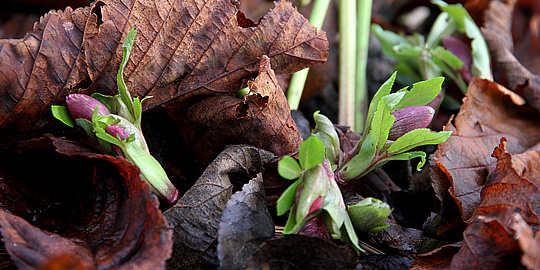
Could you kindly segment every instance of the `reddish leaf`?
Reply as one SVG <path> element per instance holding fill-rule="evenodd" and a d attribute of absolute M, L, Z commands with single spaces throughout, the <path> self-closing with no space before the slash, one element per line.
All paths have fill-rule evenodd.
<path fill-rule="evenodd" d="M 124 74 L 127 85 L 135 96 L 154 96 L 144 106 L 145 110 L 175 99 L 180 102 L 196 95 L 235 91 L 240 88 L 243 79 L 252 77 L 257 73 L 258 57 L 269 55 L 276 70 L 280 73 L 289 73 L 326 60 L 328 44 L 324 32 L 316 29 L 286 1 L 279 1 L 259 24 L 246 24 L 243 13 L 238 11 L 233 1 L 209 0 L 180 1 L 150 0 L 135 1 L 103 0 L 94 2 L 91 6 L 74 10 L 68 7 L 65 11 L 52 11 L 42 17 L 32 32 L 21 40 L 0 40 L 0 57 L 4 66 L 1 72 L 0 87 L 0 132 L 1 136 L 20 136 L 22 131 L 29 132 L 38 130 L 50 122 L 50 105 L 63 103 L 63 99 L 68 92 L 92 93 L 98 91 L 107 94 L 116 94 L 116 75 L 122 55 L 121 44 L 130 29 L 136 27 L 138 31 L 133 50 Z"/>
<path fill-rule="evenodd" d="M 455 244 L 447 245 L 444 246 L 424 254 L 420 254 L 415 258 L 413 266 L 409 269 L 414 270 L 442 270 L 449 269 L 452 261 L 453 256 L 457 253 L 459 249 L 462 245 L 460 242 Z"/>
<path fill-rule="evenodd" d="M 76 258 L 77 264 L 73 267 L 81 267 L 85 269 L 156 269 L 163 268 L 166 260 L 170 255 L 172 243 L 172 232 L 168 230 L 166 220 L 158 209 L 158 201 L 151 193 L 149 187 L 140 179 L 138 169 L 124 159 L 103 155 L 89 154 L 71 159 L 55 152 L 50 148 L 44 148 L 46 140 L 34 141 L 33 146 L 42 145 L 42 149 L 26 150 L 19 154 L 2 150 L 0 164 L 0 204 L 2 208 L 20 217 L 0 211 L 0 223 L 2 236 L 12 259 L 20 269 L 35 269 L 57 265 L 66 257 Z M 66 260 L 64 266 L 73 264 L 73 260 Z"/>
<path fill-rule="evenodd" d="M 538 201 L 540 197 L 540 172 L 537 167 L 540 162 L 540 151 L 530 151 L 517 155 L 511 155 L 506 150 L 506 138 L 503 139 L 492 155 L 498 159 L 496 169 L 490 174 L 481 193 L 481 203 L 475 211 L 464 233 L 463 246 L 453 259 L 452 267 L 456 269 L 470 268 L 487 269 L 515 269 L 519 263 L 519 247 L 513 236 L 511 226 L 514 220 L 514 213 L 520 213 L 526 221 L 532 224 L 540 225 L 540 221 L 538 217 Z"/>
<path fill-rule="evenodd" d="M 277 156 L 281 156 L 298 151 L 299 145 L 302 139 L 298 129 L 291 116 L 287 100 L 277 82 L 268 57 L 262 56 L 259 74 L 253 81 L 247 82 L 252 94 L 246 95 L 244 100 L 228 95 L 220 95 L 205 99 L 187 108 L 170 112 L 180 125 L 179 129 L 183 136 L 185 144 L 194 154 L 194 160 L 202 164 L 207 164 L 215 158 L 226 145 L 243 143 L 252 145 L 256 147 L 270 151 Z"/>
<path fill-rule="evenodd" d="M 435 179 L 444 182 L 448 181 L 451 185 L 450 191 L 461 211 L 463 220 L 469 219 L 476 207 L 480 202 L 480 191 L 483 186 L 488 174 L 495 169 L 496 160 L 490 157 L 492 150 L 497 146 L 499 141 L 503 136 L 508 138 L 507 148 L 509 153 L 521 153 L 528 149 L 535 147 L 540 141 L 540 128 L 538 124 L 539 114 L 528 106 L 524 106 L 523 101 L 519 96 L 500 85 L 486 80 L 473 79 L 468 89 L 468 94 L 464 100 L 464 104 L 453 122 L 448 124 L 444 129 L 453 131 L 452 136 L 444 143 L 439 145 L 434 160 L 442 172 L 446 175 L 446 179 L 440 178 Z M 445 183 L 435 183 L 440 186 L 445 186 Z"/>
<path fill-rule="evenodd" d="M 525 9 L 518 9 L 514 11 L 516 0 L 509 1 L 491 1 L 490 6 L 485 15 L 486 19 L 485 27 L 483 33 L 494 60 L 505 71 L 505 78 L 508 82 L 509 88 L 524 96 L 528 103 L 532 105 L 535 109 L 540 109 L 540 70 L 538 67 L 538 61 L 540 61 L 540 44 L 538 40 L 538 28 L 540 24 L 540 4 L 536 1 L 531 1 L 526 5 Z M 511 31 L 513 22 L 513 14 L 515 20 L 525 20 L 526 25 L 524 29 L 517 30 L 519 35 L 513 36 Z M 537 19 L 531 20 L 525 19 L 529 16 L 522 11 L 526 9 L 528 14 Z M 534 42 L 536 38 L 536 44 L 529 44 Z M 532 36 L 533 39 L 525 38 Z M 518 40 L 513 40 L 514 36 Z"/>

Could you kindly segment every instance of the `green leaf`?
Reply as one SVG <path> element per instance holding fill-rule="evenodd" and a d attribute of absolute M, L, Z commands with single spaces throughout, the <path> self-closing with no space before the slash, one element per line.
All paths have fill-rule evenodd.
<path fill-rule="evenodd" d="M 294 205 L 296 196 L 296 191 L 299 185 L 301 184 L 302 180 L 299 179 L 289 186 L 282 194 L 277 201 L 277 206 L 276 204 L 277 211 L 277 215 L 280 216 L 284 214 Z"/>
<path fill-rule="evenodd" d="M 392 160 L 410 160 L 417 157 L 420 157 L 421 159 L 417 166 L 417 170 L 420 171 L 426 161 L 426 153 L 422 151 L 414 151 L 412 152 L 408 152 L 395 155 L 386 158 L 382 161 L 385 163 Z"/>
<path fill-rule="evenodd" d="M 95 135 L 100 139 L 104 141 L 118 146 L 122 148 L 124 145 L 121 141 L 109 134 L 104 132 L 96 132 Z"/>
<path fill-rule="evenodd" d="M 351 221 L 348 215 L 346 215 L 343 228 L 346 231 L 342 233 L 342 237 L 341 239 L 353 245 L 353 246 L 357 252 L 365 252 L 365 250 L 360 247 L 358 243 L 359 243 L 359 241 Z"/>
<path fill-rule="evenodd" d="M 453 19 L 446 12 L 442 12 L 436 19 L 431 28 L 427 38 L 426 44 L 426 48 L 433 48 L 438 45 L 442 37 L 452 35 L 457 28 L 457 26 Z"/>
<path fill-rule="evenodd" d="M 424 81 L 413 84 L 412 90 L 405 91 L 405 95 L 397 106 L 395 106 L 393 110 L 396 111 L 407 107 L 414 106 L 423 106 L 427 104 L 431 101 L 438 95 L 442 88 L 442 84 L 444 80 L 444 77 L 439 77 Z"/>
<path fill-rule="evenodd" d="M 338 170 L 337 173 L 344 180 L 351 180 L 362 176 L 371 170 L 368 170 L 371 166 L 376 153 L 375 142 L 372 140 L 377 140 L 377 138 L 373 139 L 371 134 L 368 134 L 366 139 L 362 145 L 358 154 L 353 157 Z"/>
<path fill-rule="evenodd" d="M 449 51 L 440 46 L 437 46 L 432 52 L 433 56 L 439 60 L 445 63 L 451 68 L 454 70 L 458 70 L 462 69 L 463 65 L 463 62 L 456 56 Z"/>
<path fill-rule="evenodd" d="M 299 157 L 300 164 L 303 170 L 308 170 L 319 164 L 323 163 L 325 152 L 324 144 L 321 140 L 314 136 L 310 136 L 309 138 L 302 142 L 300 146 Z"/>
<path fill-rule="evenodd" d="M 366 119 L 366 125 L 364 129 L 365 131 L 369 131 L 371 127 L 371 123 L 373 118 L 373 116 L 378 107 L 378 104 L 382 98 L 390 94 L 393 85 L 396 78 L 397 74 L 395 71 L 388 80 L 384 83 L 381 86 L 373 97 L 369 107 L 368 112 Z"/>
<path fill-rule="evenodd" d="M 53 116 L 68 126 L 72 128 L 74 127 L 75 123 L 75 121 L 71 115 L 67 107 L 63 106 L 56 105 L 52 105 L 51 108 Z"/>
<path fill-rule="evenodd" d="M 432 2 L 440 7 L 440 9 L 449 14 L 455 22 L 459 31 L 466 34 L 471 41 L 472 66 L 471 71 L 473 76 L 485 79 L 492 80 L 491 65 L 489 50 L 481 31 L 472 19 L 465 8 L 461 4 L 449 5 L 440 0 L 432 0 Z"/>
<path fill-rule="evenodd" d="M 90 138 L 97 139 L 97 138 L 94 133 L 93 128 L 92 122 L 86 119 L 80 118 L 81 119 L 76 119 L 75 122 L 77 125 L 81 127 Z"/>
<path fill-rule="evenodd" d="M 124 41 L 123 46 L 122 44 L 123 50 L 123 56 L 117 76 L 117 81 L 118 89 L 121 99 L 120 101 L 124 103 L 133 118 L 136 119 L 135 115 L 134 110 L 133 102 L 130 94 L 125 84 L 123 77 L 123 72 L 129 58 L 136 33 L 136 29 L 134 27 L 129 33 Z"/>
<path fill-rule="evenodd" d="M 395 54 L 410 58 L 416 57 L 420 57 L 420 55 L 424 49 L 424 48 L 419 46 L 407 44 L 398 44 L 400 45 L 396 45 L 392 48 Z"/>
<path fill-rule="evenodd" d="M 391 31 L 383 30 L 382 27 L 376 24 L 372 24 L 371 28 L 371 32 L 377 37 L 381 44 L 381 48 L 385 54 L 399 61 L 401 60 L 406 61 L 406 58 L 399 55 L 395 53 L 393 49 L 395 45 L 404 44 L 409 44 L 409 42 L 406 38 Z"/>
<path fill-rule="evenodd" d="M 296 226 L 297 228 L 296 217 L 296 211 L 295 207 L 293 207 L 290 212 L 285 226 L 284 225 L 283 233 L 286 234 L 296 233 L 299 231 L 295 231 Z"/>
<path fill-rule="evenodd" d="M 406 94 L 406 92 L 397 92 L 383 97 L 379 103 L 378 107 L 374 114 L 369 133 L 371 137 L 374 141 L 374 146 L 377 151 L 383 148 L 387 140 L 389 132 L 391 128 L 395 121 L 395 117 L 390 113 L 393 109 L 400 101 Z"/>
<path fill-rule="evenodd" d="M 297 161 L 293 158 L 289 156 L 284 156 L 278 163 L 278 173 L 284 178 L 289 180 L 293 180 L 300 177 L 302 170 L 300 166 Z"/>
<path fill-rule="evenodd" d="M 418 146 L 427 145 L 435 145 L 446 141 L 452 133 L 452 131 L 447 131 L 435 132 L 426 128 L 424 129 L 416 129 L 409 132 L 405 134 L 399 138 L 393 143 L 389 147 L 386 152 L 391 155 L 397 154 L 411 149 Z"/>

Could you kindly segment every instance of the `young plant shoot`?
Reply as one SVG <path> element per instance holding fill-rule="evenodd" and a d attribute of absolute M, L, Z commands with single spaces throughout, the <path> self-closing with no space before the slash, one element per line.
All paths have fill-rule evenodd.
<path fill-rule="evenodd" d="M 132 98 L 125 84 L 123 77 L 123 71 L 129 57 L 137 30 L 132 29 L 123 44 L 123 58 L 118 73 L 117 80 L 119 95 L 110 96 L 94 93 L 92 97 L 82 94 L 71 94 L 66 97 L 67 107 L 52 105 L 52 112 L 55 117 L 71 127 L 77 125 L 83 128 L 88 135 L 98 142 L 104 152 L 108 154 L 116 154 L 124 157 L 141 170 L 141 178 L 148 183 L 154 193 L 171 205 L 178 201 L 178 191 L 170 181 L 160 164 L 150 153 L 141 129 L 142 101 L 138 98 Z"/>
<path fill-rule="evenodd" d="M 293 157 L 285 156 L 278 164 L 278 171 L 283 178 L 295 180 L 277 201 L 277 214 L 282 215 L 291 210 L 283 233 L 298 233 L 311 220 L 321 215 L 328 230 L 334 239 L 340 239 L 352 244 L 357 251 L 361 251 L 355 231 L 366 232 L 375 232 L 387 227 L 384 223 L 392 211 L 387 204 L 376 199 L 368 198 L 353 206 L 346 207 L 338 184 L 357 179 L 391 160 L 407 160 L 417 157 L 422 158 L 417 167 L 419 171 L 424 164 L 426 155 L 423 151 L 408 151 L 418 146 L 438 144 L 446 141 L 451 134 L 450 131 L 435 132 L 427 129 L 434 113 L 433 108 L 425 106 L 441 92 L 443 77 L 415 83 L 411 89 L 405 88 L 394 93 L 390 93 L 396 76 L 395 72 L 380 88 L 371 101 L 362 138 L 350 152 L 344 153 L 341 149 L 338 136 L 333 124 L 327 117 L 316 112 L 314 116 L 316 124 L 313 134 L 300 145 L 299 164 Z"/>

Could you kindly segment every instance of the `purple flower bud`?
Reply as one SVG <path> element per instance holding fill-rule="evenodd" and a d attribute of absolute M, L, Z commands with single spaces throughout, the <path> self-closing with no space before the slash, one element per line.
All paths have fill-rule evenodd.
<path fill-rule="evenodd" d="M 389 134 L 388 139 L 394 141 L 405 134 L 415 129 L 424 128 L 428 127 L 434 115 L 435 111 L 434 109 L 428 106 L 412 106 L 393 112 L 392 114 L 396 119 L 393 125 L 390 130 Z"/>
<path fill-rule="evenodd" d="M 464 79 L 467 83 L 471 81 L 472 76 L 471 71 L 472 60 L 471 51 L 471 47 L 466 43 L 461 40 L 451 36 L 445 36 L 441 38 L 441 42 L 445 48 L 461 60 L 463 63 L 462 69 L 459 71 Z"/>
<path fill-rule="evenodd" d="M 121 139 L 119 140 L 123 140 L 129 137 L 130 135 L 130 134 L 126 132 L 124 128 L 119 126 L 118 124 L 114 124 L 106 127 L 105 131 L 112 136 L 116 138 L 117 136 Z"/>
<path fill-rule="evenodd" d="M 85 119 L 92 122 L 92 115 L 94 110 L 96 106 L 99 106 L 98 111 L 98 115 L 101 116 L 110 114 L 110 113 L 106 106 L 105 106 L 97 100 L 87 95 L 83 94 L 71 94 L 66 97 L 66 103 L 69 111 L 71 115 L 74 119 Z"/>

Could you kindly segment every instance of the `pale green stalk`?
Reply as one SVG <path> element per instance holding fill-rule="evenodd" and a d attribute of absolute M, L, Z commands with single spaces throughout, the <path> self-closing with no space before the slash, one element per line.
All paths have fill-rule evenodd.
<path fill-rule="evenodd" d="M 338 120 L 339 124 L 350 126 L 352 130 L 355 130 L 355 122 L 354 118 L 355 114 L 355 96 L 356 56 L 356 0 L 341 0 L 339 3 L 339 26 L 340 40 L 339 63 L 339 105 Z"/>
<path fill-rule="evenodd" d="M 366 72 L 368 57 L 369 38 L 371 18 L 372 0 L 358 0 L 357 3 L 358 7 L 357 28 L 357 41 L 356 74 L 356 78 L 355 113 L 355 132 L 359 133 L 363 133 L 363 127 L 365 126 L 366 116 L 368 108 L 368 93 L 366 76 Z"/>
<path fill-rule="evenodd" d="M 309 68 L 307 68 L 293 74 L 291 78 L 287 94 L 287 99 L 291 110 L 297 110 L 299 105 L 302 94 L 307 77 L 308 76 Z M 330 1 L 331 0 L 316 0 L 314 4 L 310 18 L 310 23 L 314 26 L 320 29 L 322 26 Z"/>

